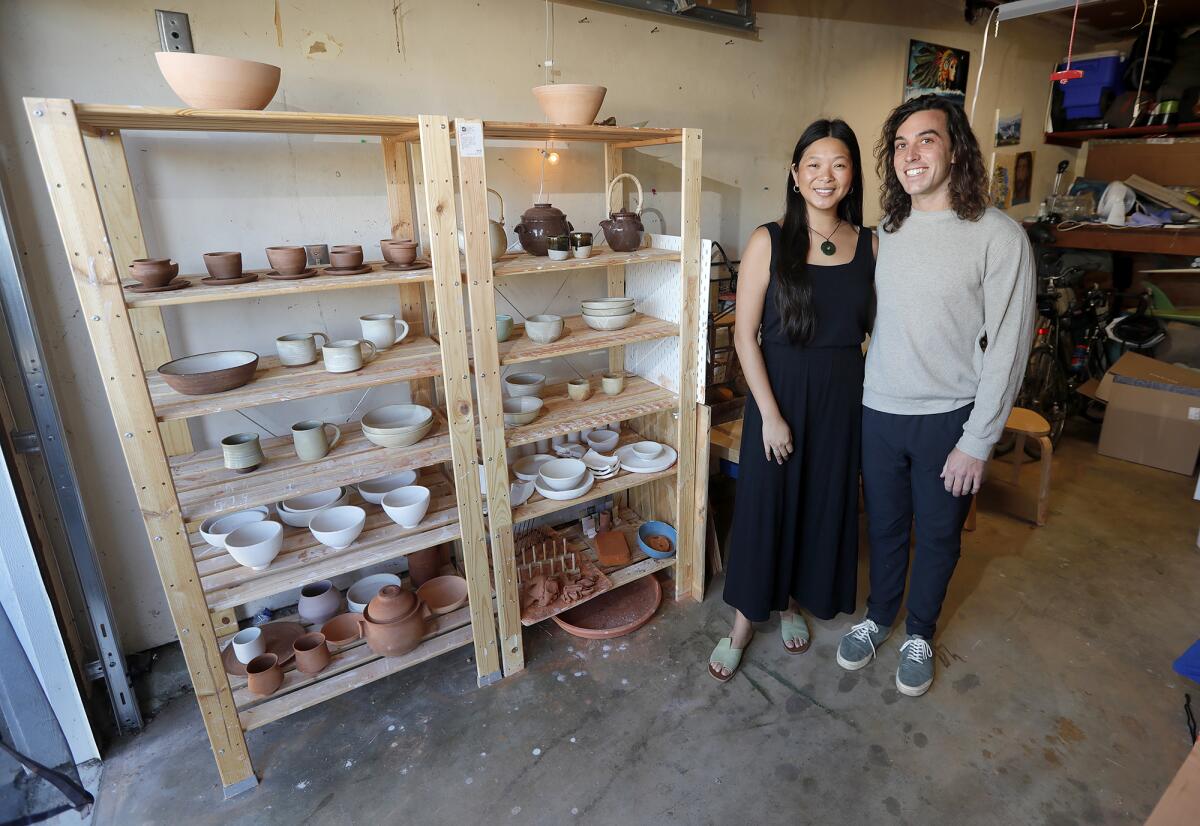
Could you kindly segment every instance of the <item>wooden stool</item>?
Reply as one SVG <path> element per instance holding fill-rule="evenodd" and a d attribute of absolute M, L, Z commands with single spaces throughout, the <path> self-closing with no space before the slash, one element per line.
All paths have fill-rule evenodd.
<path fill-rule="evenodd" d="M 1004 487 L 991 491 L 998 495 L 1002 506 L 1011 506 L 1015 499 L 1028 500 L 1018 491 L 1021 467 L 1026 462 L 1025 445 L 1028 438 L 1037 439 L 1041 449 L 1040 460 L 1040 478 L 1033 510 L 1033 521 L 1039 526 L 1046 524 L 1053 446 L 1049 437 L 1050 425 L 1039 413 L 1025 408 L 1013 408 L 1006 422 L 1005 430 L 1013 432 L 1016 436 L 1015 444 L 1011 454 L 1011 473 L 1008 479 L 996 478 L 996 482 Z M 974 500 L 964 530 L 974 530 L 976 507 Z M 1029 511 L 1027 507 L 1019 510 Z"/>

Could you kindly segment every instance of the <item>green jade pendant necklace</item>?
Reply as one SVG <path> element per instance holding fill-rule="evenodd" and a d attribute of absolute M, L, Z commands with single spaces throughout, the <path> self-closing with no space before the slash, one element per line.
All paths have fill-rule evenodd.
<path fill-rule="evenodd" d="M 837 251 L 837 247 L 830 239 L 838 230 L 843 222 L 842 220 L 839 220 L 834 229 L 828 236 L 823 235 L 812 227 L 810 225 L 808 229 L 824 239 L 819 248 L 824 255 L 829 256 L 833 256 Z"/>

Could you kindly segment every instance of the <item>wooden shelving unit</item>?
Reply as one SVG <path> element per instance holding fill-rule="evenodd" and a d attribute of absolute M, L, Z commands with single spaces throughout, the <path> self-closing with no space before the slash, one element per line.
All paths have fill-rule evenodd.
<path fill-rule="evenodd" d="M 449 125 L 445 117 L 354 116 L 284 112 L 204 111 L 132 106 L 76 104 L 70 100 L 33 98 L 24 102 L 86 322 L 147 531 L 227 797 L 257 784 L 243 733 L 453 649 L 473 643 L 480 685 L 498 679 L 501 673 L 482 510 L 456 226 Z M 419 149 L 424 182 L 419 212 L 428 231 L 424 250 L 431 266 L 408 272 L 374 271 L 356 277 L 321 275 L 299 281 L 260 280 L 230 287 L 199 284 L 174 292 L 138 294 L 125 290 L 121 277 L 130 261 L 148 255 L 121 136 L 127 130 L 184 130 L 372 135 L 381 137 L 391 235 L 416 236 L 410 164 Z M 230 678 L 222 667 L 218 637 L 237 630 L 235 607 L 285 593 L 312 581 L 350 572 L 448 542 L 458 542 L 469 593 L 469 606 L 439 618 L 427 639 L 406 657 L 377 657 L 361 642 L 338 651 L 330 667 L 312 678 L 288 668 L 283 687 L 266 699 L 248 693 L 241 678 Z M 410 336 L 355 373 L 330 375 L 319 365 L 283 369 L 273 356 L 262 356 L 255 379 L 242 388 L 207 396 L 183 396 L 167 387 L 155 369 L 171 358 L 160 307 L 276 297 L 294 300 L 304 293 L 396 285 L 398 313 L 410 323 Z M 288 437 L 263 440 L 266 463 L 245 476 L 224 469 L 220 449 L 195 449 L 186 425 L 187 418 L 403 381 L 411 383 L 415 399 L 436 408 L 434 429 L 415 447 L 388 450 L 367 442 L 356 423 L 344 426 L 342 441 L 320 462 L 300 463 Z M 428 515 L 416 530 L 401 529 L 372 505 L 364 532 L 348 549 L 334 550 L 318 544 L 307 531 L 287 528 L 284 549 L 263 572 L 243 567 L 195 535 L 196 522 L 210 516 L 372 478 L 404 469 L 416 469 L 434 494 Z"/>
<path fill-rule="evenodd" d="M 1138 139 L 1165 137 L 1182 137 L 1200 134 L 1200 123 L 1186 123 L 1174 127 L 1152 126 L 1107 129 L 1049 132 L 1043 133 L 1046 144 L 1078 147 L 1088 140 L 1105 140 Z"/>
<path fill-rule="evenodd" d="M 607 572 L 617 587 L 665 569 L 674 572 L 674 597 L 702 598 L 707 472 L 707 409 L 702 404 L 702 320 L 710 244 L 700 238 L 701 132 L 693 129 L 627 130 L 607 127 L 487 122 L 459 118 L 454 125 L 458 148 L 458 171 L 466 246 L 465 260 L 471 316 L 471 345 L 489 511 L 488 520 L 502 656 L 506 676 L 524 668 L 520 599 L 514 552 L 514 525 L 525 526 L 586 502 L 612 497 L 631 528 L 648 518 L 673 524 L 678 533 L 677 556 L 662 561 L 635 554 L 629 566 Z M 481 145 L 479 138 L 538 142 L 551 139 L 596 142 L 604 145 L 606 185 L 621 172 L 623 150 L 674 144 L 681 145 L 681 237 L 649 236 L 650 245 L 631 253 L 616 253 L 596 245 L 593 258 L 558 262 L 526 255 L 504 257 L 493 265 L 489 254 L 484 153 L 463 148 Z M 536 494 L 517 508 L 511 506 L 506 451 L 511 448 L 621 421 L 624 442 L 648 437 L 671 445 L 679 452 L 677 464 L 656 474 L 624 473 L 597 483 L 576 501 L 547 500 Z M 533 343 L 518 325 L 507 341 L 496 343 L 494 285 L 498 279 L 573 271 L 598 268 L 607 274 L 607 295 L 635 297 L 638 316 L 627 329 L 605 333 L 588 328 L 578 315 L 565 318 L 565 335 L 550 344 Z M 595 379 L 591 399 L 581 402 L 570 401 L 561 385 L 544 388 L 544 408 L 533 424 L 505 429 L 502 416 L 501 367 L 596 350 L 609 352 L 609 369 L 631 373 L 621 394 L 605 397 Z"/>

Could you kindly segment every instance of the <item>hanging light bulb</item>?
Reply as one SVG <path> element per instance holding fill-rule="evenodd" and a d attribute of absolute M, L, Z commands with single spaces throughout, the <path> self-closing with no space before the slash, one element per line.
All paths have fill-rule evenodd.
<path fill-rule="evenodd" d="M 547 162 L 553 165 L 557 164 L 560 159 L 559 153 L 555 151 L 551 151 L 547 153 L 546 158 Z"/>

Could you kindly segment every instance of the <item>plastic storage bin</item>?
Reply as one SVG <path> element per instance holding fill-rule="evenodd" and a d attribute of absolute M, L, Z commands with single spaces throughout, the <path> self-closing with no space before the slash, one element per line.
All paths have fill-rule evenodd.
<path fill-rule="evenodd" d="M 1072 58 L 1071 68 L 1082 70 L 1084 74 L 1082 78 L 1069 81 L 1062 88 L 1065 115 L 1069 120 L 1101 118 L 1111 100 L 1122 91 L 1121 78 L 1121 54 L 1116 51 L 1078 55 Z M 1066 68 L 1065 61 L 1057 69 L 1062 70 Z"/>

